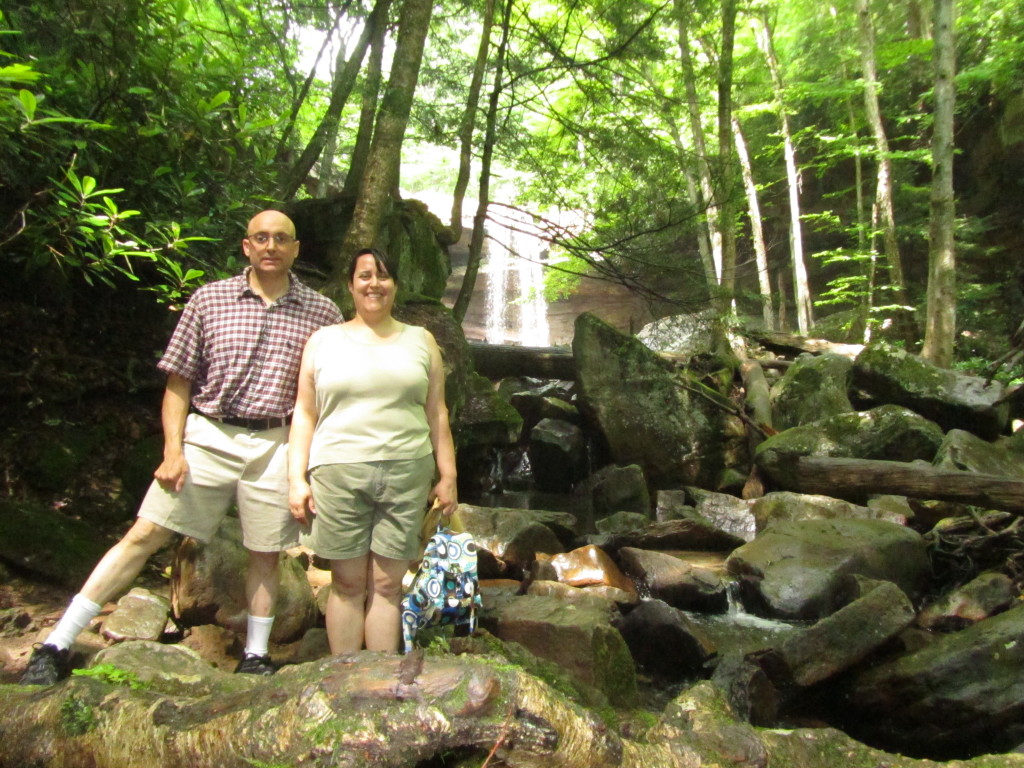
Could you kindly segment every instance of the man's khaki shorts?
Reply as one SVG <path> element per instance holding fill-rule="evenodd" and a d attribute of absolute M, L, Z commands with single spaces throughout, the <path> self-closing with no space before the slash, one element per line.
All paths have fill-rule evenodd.
<path fill-rule="evenodd" d="M 287 446 L 288 426 L 253 433 L 244 428 L 229 426 L 194 413 L 187 416 L 183 450 L 190 469 L 181 492 L 167 491 L 154 480 L 141 505 L 138 516 L 174 531 L 206 542 L 210 540 L 232 505 L 236 501 L 246 549 L 257 552 L 275 552 L 295 545 L 299 540 L 300 526 L 290 513 L 288 505 Z"/>
<path fill-rule="evenodd" d="M 428 455 L 419 459 L 321 465 L 311 471 L 311 484 L 316 511 L 310 535 L 303 540 L 317 555 L 330 560 L 351 559 L 372 552 L 383 557 L 399 560 L 412 560 L 419 557 L 419 535 L 435 469 L 434 456 Z"/>

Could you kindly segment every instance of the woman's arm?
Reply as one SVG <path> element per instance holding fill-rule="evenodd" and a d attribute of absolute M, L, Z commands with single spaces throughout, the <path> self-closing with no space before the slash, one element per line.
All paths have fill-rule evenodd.
<path fill-rule="evenodd" d="M 301 523 L 308 524 L 315 511 L 311 490 L 307 478 L 311 442 L 318 418 L 313 369 L 313 359 L 318 340 L 319 333 L 315 332 L 307 342 L 303 352 L 299 375 L 296 399 L 289 436 L 288 452 L 289 505 L 292 516 Z"/>
<path fill-rule="evenodd" d="M 450 515 L 455 511 L 458 505 L 456 481 L 457 476 L 454 443 L 451 432 L 447 407 L 445 400 L 445 388 L 443 362 L 439 348 L 433 336 L 426 331 L 427 346 L 430 354 L 430 367 L 428 381 L 428 390 L 425 408 L 435 460 L 440 478 L 430 493 L 428 501 L 433 502 L 436 498 L 440 503 L 443 514 Z"/>

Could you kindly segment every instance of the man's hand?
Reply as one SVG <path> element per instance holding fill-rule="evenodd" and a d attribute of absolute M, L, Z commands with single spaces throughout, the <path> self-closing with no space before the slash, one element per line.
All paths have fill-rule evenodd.
<path fill-rule="evenodd" d="M 166 456 L 154 472 L 154 476 L 158 483 L 166 490 L 180 493 L 189 470 L 189 466 L 183 454 L 179 453 L 172 456 Z"/>

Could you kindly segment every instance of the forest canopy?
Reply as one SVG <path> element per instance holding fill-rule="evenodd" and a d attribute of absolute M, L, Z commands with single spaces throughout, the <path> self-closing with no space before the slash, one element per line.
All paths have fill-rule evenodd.
<path fill-rule="evenodd" d="M 0 255 L 7 267 L 5 298 L 76 295 L 131 281 L 161 304 L 176 306 L 204 281 L 238 270 L 237 247 L 222 241 L 257 210 L 299 199 L 348 195 L 356 202 L 345 247 L 376 238 L 386 200 L 429 190 L 451 196 L 452 211 L 434 211 L 449 229 L 447 240 L 470 239 L 470 288 L 486 236 L 485 223 L 513 207 L 528 212 L 550 244 L 549 293 L 571 292 L 580 279 L 610 279 L 686 312 L 707 307 L 773 328 L 859 341 L 886 333 L 941 363 L 981 367 L 1007 350 L 1024 308 L 1024 283 L 1016 254 L 1024 243 L 1024 6 L 1019 0 L 781 1 L 638 0 L 582 2 L 494 0 L 336 0 L 313 4 L 282 0 L 62 0 L 51 2 L 13 0 L 0 16 Z"/>

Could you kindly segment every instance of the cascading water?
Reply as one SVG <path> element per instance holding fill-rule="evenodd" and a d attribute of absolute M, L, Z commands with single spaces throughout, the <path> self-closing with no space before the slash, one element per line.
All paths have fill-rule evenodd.
<path fill-rule="evenodd" d="M 527 214 L 503 207 L 500 216 L 493 216 L 488 226 L 489 241 L 481 271 L 487 278 L 486 313 L 486 341 L 492 344 L 516 343 L 525 346 L 549 346 L 550 336 L 547 315 L 547 303 L 543 295 L 544 273 L 542 259 L 547 249 L 546 242 L 531 233 L 533 222 Z"/>

